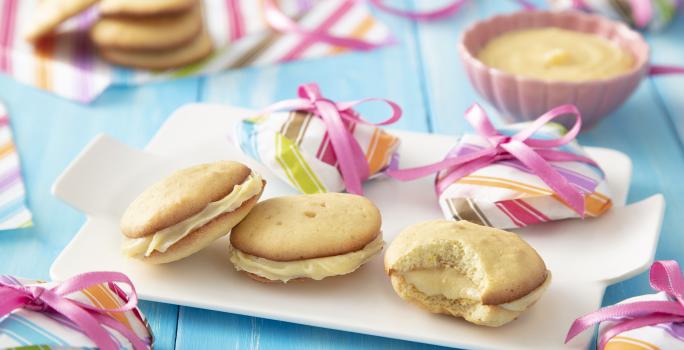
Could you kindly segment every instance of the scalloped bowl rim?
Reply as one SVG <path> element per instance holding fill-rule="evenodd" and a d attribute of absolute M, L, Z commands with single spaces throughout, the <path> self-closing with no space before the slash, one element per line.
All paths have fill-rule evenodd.
<path fill-rule="evenodd" d="M 626 24 L 593 14 L 589 14 L 574 10 L 556 11 L 522 10 L 511 13 L 496 15 L 476 22 L 467 27 L 461 36 L 459 44 L 459 50 L 463 58 L 469 60 L 464 64 L 473 64 L 482 69 L 486 70 L 488 74 L 510 78 L 523 83 L 538 83 L 563 86 L 578 86 L 588 84 L 605 84 L 627 79 L 635 75 L 639 75 L 644 73 L 649 65 L 651 50 L 643 35 L 627 26 Z M 608 23 L 622 31 L 635 35 L 635 37 L 646 50 L 645 55 L 639 56 L 632 55 L 637 61 L 635 65 L 628 71 L 610 78 L 581 80 L 582 81 L 573 81 L 542 79 L 512 74 L 485 64 L 465 45 L 465 38 L 478 27 L 484 24 L 502 20 L 504 18 L 512 18 L 530 14 L 532 13 L 546 14 L 554 16 L 560 14 L 592 18 L 599 21 Z M 615 41 L 595 33 L 594 34 L 612 42 Z M 535 26 L 531 26 L 527 28 L 535 28 Z"/>

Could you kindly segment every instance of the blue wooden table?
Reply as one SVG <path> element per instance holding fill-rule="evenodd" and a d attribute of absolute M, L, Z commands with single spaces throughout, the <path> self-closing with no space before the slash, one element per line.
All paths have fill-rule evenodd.
<path fill-rule="evenodd" d="M 227 72 L 211 77 L 193 78 L 132 88 L 112 88 L 91 105 L 81 105 L 17 83 L 0 75 L 0 97 L 7 105 L 28 191 L 28 203 L 34 214 L 35 226 L 29 229 L 0 232 L 0 273 L 48 279 L 48 269 L 54 259 L 84 222 L 84 216 L 49 195 L 51 184 L 65 167 L 96 134 L 105 132 L 135 147 L 142 148 L 173 110 L 186 103 L 202 101 L 258 108 L 277 100 L 294 96 L 296 86 L 305 82 L 318 81 L 326 95 L 334 99 L 349 100 L 364 97 L 384 97 L 399 102 L 406 114 L 397 127 L 417 131 L 454 134 L 470 130 L 462 118 L 463 111 L 475 101 L 483 102 L 470 86 L 458 58 L 457 41 L 462 30 L 477 19 L 517 9 L 513 1 L 472 1 L 455 17 L 442 22 L 421 24 L 382 14 L 376 15 L 391 28 L 401 44 L 368 53 L 355 53 L 270 67 Z M 618 149 L 632 157 L 634 173 L 628 201 L 633 202 L 658 192 L 664 192 L 668 206 L 656 259 L 677 259 L 684 263 L 684 225 L 679 215 L 684 212 L 684 75 L 646 79 L 626 104 L 580 138 L 584 144 Z M 172 305 L 144 302 L 142 306 L 152 325 L 159 349 L 213 349 L 217 348 L 254 349 L 371 349 L 382 348 L 405 349 L 431 349 L 431 346 Z M 655 62 L 684 64 L 684 17 L 663 32 L 648 36 Z M 627 297 L 650 292 L 646 273 L 609 288 L 603 304 L 611 304 Z M 405 0 L 407 6 L 416 1 Z"/>

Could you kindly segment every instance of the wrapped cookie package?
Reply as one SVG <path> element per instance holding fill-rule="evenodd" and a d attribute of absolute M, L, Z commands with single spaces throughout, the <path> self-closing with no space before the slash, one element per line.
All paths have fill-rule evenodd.
<path fill-rule="evenodd" d="M 299 111 L 269 113 L 253 118 L 243 120 L 237 129 L 237 139 L 243 152 L 261 162 L 298 191 L 305 194 L 331 192 L 340 192 L 345 190 L 345 183 L 337 165 L 338 161 L 323 120 L 311 113 Z M 352 137 L 360 147 L 367 161 L 370 178 L 378 174 L 388 167 L 399 145 L 398 138 L 376 126 L 343 120 L 344 124 Z"/>
<path fill-rule="evenodd" d="M 570 342 L 581 333 L 594 330 L 595 326 L 599 325 L 596 350 L 641 350 L 680 349 L 684 348 L 684 326 L 682 322 L 684 318 L 684 279 L 679 263 L 674 260 L 660 260 L 654 262 L 649 273 L 650 287 L 658 293 L 638 296 L 624 300 L 614 305 L 607 306 L 579 317 L 571 324 L 565 339 L 566 344 Z"/>
<path fill-rule="evenodd" d="M 151 349 L 153 340 L 152 332 L 147 322 L 137 307 L 127 308 L 123 306 L 129 303 L 129 296 L 114 283 L 93 284 L 80 290 L 62 295 L 57 291 L 61 288 L 58 283 L 23 279 L 0 275 L 0 299 L 4 307 L 9 307 L 16 299 L 14 290 L 28 291 L 33 297 L 25 297 L 27 305 L 19 305 L 4 316 L 0 316 L 0 349 L 14 348 L 57 349 L 95 349 L 99 343 L 90 338 L 82 327 L 74 322 L 68 314 L 55 311 L 41 297 L 45 294 L 57 295 L 49 298 L 56 304 L 55 299 L 62 299 L 61 304 L 70 304 L 71 317 L 74 313 L 73 301 L 81 304 L 80 308 L 84 310 L 90 308 L 89 314 L 95 319 L 108 327 L 102 327 L 118 349 Z M 113 312 L 113 309 L 124 309 L 128 311 Z M 103 317 L 112 320 L 106 323 Z M 93 324 L 87 321 L 92 330 Z"/>
<path fill-rule="evenodd" d="M 545 182 L 516 159 L 505 159 L 488 165 L 454 181 L 449 176 L 455 169 L 446 169 L 439 172 L 436 179 L 440 206 L 446 218 L 457 220 L 467 220 L 477 224 L 505 229 L 512 229 L 545 222 L 580 217 L 580 215 L 564 202 Z M 593 165 L 577 161 L 549 161 L 550 165 L 575 188 L 583 193 L 585 217 L 598 217 L 608 210 L 612 205 L 603 173 L 601 169 Z M 468 134 L 459 138 L 455 147 L 449 152 L 448 157 L 456 157 L 463 156 L 490 146 L 488 140 L 476 134 Z M 562 136 L 566 130 L 558 124 L 546 124 L 532 136 L 536 139 L 554 139 Z M 573 141 L 557 149 L 561 151 L 582 156 L 587 156 L 577 141 Z M 511 135 L 523 129 L 527 124 L 516 124 L 497 130 L 505 135 Z"/>
<path fill-rule="evenodd" d="M 606 350 L 656 350 L 679 349 L 684 348 L 684 340 L 676 336 L 679 332 L 674 331 L 673 327 L 681 329 L 681 325 L 671 324 L 659 324 L 632 329 L 621 333 L 608 340 L 604 348 Z M 671 302 L 676 300 L 663 291 L 659 293 L 643 295 L 624 300 L 616 305 L 624 305 L 637 302 L 649 302 L 653 301 L 662 302 Z M 600 336 L 604 335 L 618 324 L 616 322 L 607 321 L 601 324 L 599 331 Z"/>

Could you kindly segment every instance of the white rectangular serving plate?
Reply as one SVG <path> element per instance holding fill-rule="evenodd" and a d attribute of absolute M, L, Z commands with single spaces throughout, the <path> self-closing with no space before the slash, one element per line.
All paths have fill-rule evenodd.
<path fill-rule="evenodd" d="M 227 238 L 220 239 L 207 249 L 178 262 L 157 266 L 126 258 L 120 254 L 121 234 L 117 224 L 127 205 L 146 187 L 176 169 L 203 162 L 228 159 L 244 162 L 261 173 L 268 182 L 263 199 L 295 192 L 266 168 L 243 155 L 228 138 L 236 122 L 255 112 L 221 105 L 194 104 L 180 108 L 166 122 L 144 151 L 135 150 L 107 136 L 99 136 L 89 144 L 56 181 L 53 194 L 87 215 L 87 221 L 55 261 L 50 272 L 52 279 L 62 280 L 82 272 L 97 270 L 122 271 L 132 279 L 142 299 L 247 315 L 419 342 L 474 349 L 584 349 L 592 336 L 589 331 L 565 346 L 562 342 L 573 319 L 599 307 L 606 286 L 645 271 L 652 264 L 664 210 L 664 199 L 660 194 L 625 207 L 631 174 L 631 162 L 626 155 L 609 149 L 589 148 L 589 152 L 605 171 L 615 206 L 601 218 L 547 223 L 518 231 L 543 257 L 554 278 L 549 289 L 538 303 L 512 323 L 499 328 L 478 327 L 456 318 L 428 313 L 400 299 L 393 291 L 382 265 L 382 256 L 378 256 L 353 274 L 323 280 L 284 284 L 260 284 L 236 272 L 227 257 Z M 402 183 L 389 179 L 374 179 L 365 185 L 366 194 L 381 210 L 383 217 L 383 235 L 388 244 L 406 225 L 442 217 L 433 189 L 433 177 L 412 182 Z M 394 131 L 401 139 L 401 166 L 406 167 L 424 164 L 440 159 L 454 143 L 454 137 L 398 131 Z"/>

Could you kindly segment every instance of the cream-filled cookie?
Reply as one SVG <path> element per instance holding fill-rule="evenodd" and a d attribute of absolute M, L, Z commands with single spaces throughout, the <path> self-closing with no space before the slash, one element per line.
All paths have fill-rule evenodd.
<path fill-rule="evenodd" d="M 348 274 L 354 271 L 382 250 L 381 219 L 380 212 L 368 199 L 357 195 L 337 193 L 302 195 L 272 198 L 257 204 L 247 217 L 232 230 L 230 237 L 230 259 L 237 270 L 246 272 L 250 277 L 263 282 L 286 282 L 297 279 L 311 279 L 318 280 L 332 276 Z"/>
<path fill-rule="evenodd" d="M 434 313 L 441 313 L 463 318 L 475 324 L 496 327 L 510 322 L 535 303 L 542 295 L 550 283 L 551 275 L 544 262 L 534 249 L 514 233 L 478 225 L 465 221 L 455 221 L 436 220 L 413 225 L 403 230 L 389 246 L 385 255 L 385 267 L 394 289 L 400 297 Z"/>
<path fill-rule="evenodd" d="M 155 264 L 172 262 L 191 255 L 207 246 L 220 237 L 225 235 L 246 216 L 255 205 L 263 190 L 265 183 L 261 177 L 243 164 L 230 161 L 223 161 L 213 163 L 203 164 L 180 170 L 156 183 L 139 195 L 126 210 L 121 220 L 121 228 L 124 238 L 122 248 L 125 255 Z"/>
<path fill-rule="evenodd" d="M 187 11 L 194 6 L 198 4 L 199 0 L 102 0 L 100 6 L 100 14 L 105 17 L 139 17 L 160 16 L 175 15 Z"/>
<path fill-rule="evenodd" d="M 187 43 L 198 35 L 203 25 L 201 5 L 196 5 L 191 10 L 175 16 L 167 16 L 144 18 L 101 18 L 91 27 L 90 36 L 92 40 L 98 47 L 125 50 L 160 50 L 176 48 Z"/>
<path fill-rule="evenodd" d="M 213 42 L 207 31 L 203 28 L 198 37 L 192 40 L 189 44 L 176 48 L 165 50 L 145 51 L 133 51 L 99 47 L 100 55 L 105 59 L 115 64 L 142 69 L 160 70 L 176 68 L 197 62 L 209 56 L 213 51 Z"/>

